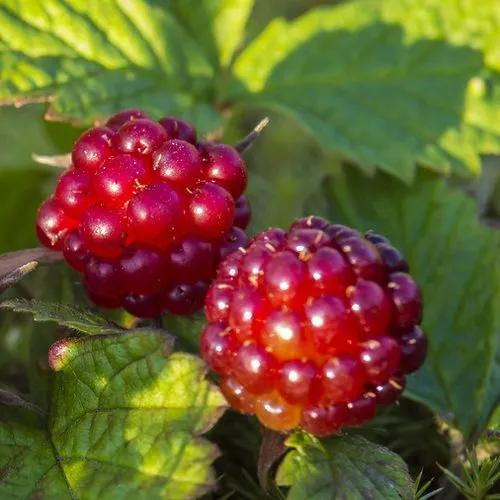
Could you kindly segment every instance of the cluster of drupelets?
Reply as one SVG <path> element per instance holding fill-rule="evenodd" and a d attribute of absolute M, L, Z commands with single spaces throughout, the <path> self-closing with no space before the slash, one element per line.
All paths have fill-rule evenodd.
<path fill-rule="evenodd" d="M 72 166 L 61 176 L 53 195 L 42 204 L 37 217 L 37 231 L 40 241 L 49 248 L 62 251 L 69 264 L 84 276 L 83 284 L 91 301 L 103 308 L 123 307 L 137 317 L 155 317 L 166 311 L 183 315 L 192 314 L 204 305 L 208 322 L 201 336 L 201 352 L 212 369 L 221 377 L 220 387 L 229 403 L 242 413 L 255 414 L 262 424 L 274 430 L 287 431 L 299 426 L 317 436 L 333 435 L 341 426 L 357 426 L 374 417 L 377 405 L 392 404 L 405 389 L 405 376 L 421 367 L 427 353 L 427 338 L 419 327 L 422 317 L 422 297 L 403 257 L 384 237 L 368 232 L 363 235 L 350 228 L 313 216 L 295 221 L 287 232 L 276 228 L 258 234 L 249 243 L 245 231 L 250 221 L 250 206 L 244 194 L 247 184 L 247 170 L 237 150 L 227 145 L 197 140 L 195 129 L 180 118 L 168 117 L 155 122 L 140 110 L 127 110 L 112 116 L 104 126 L 89 130 L 76 141 L 72 151 Z"/>

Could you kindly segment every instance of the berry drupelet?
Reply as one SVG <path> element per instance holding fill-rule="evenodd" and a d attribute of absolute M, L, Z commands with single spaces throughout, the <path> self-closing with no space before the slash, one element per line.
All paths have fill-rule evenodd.
<path fill-rule="evenodd" d="M 220 387 L 229 403 L 240 412 L 256 415 L 263 425 L 278 431 L 287 431 L 300 426 L 308 432 L 320 436 L 333 435 L 341 426 L 357 426 L 374 417 L 377 405 L 387 405 L 395 402 L 405 388 L 405 376 L 423 365 L 427 350 L 427 340 L 419 325 L 422 318 L 422 300 L 420 290 L 408 272 L 408 265 L 401 255 L 385 238 L 370 232 L 363 235 L 352 229 L 313 216 L 295 221 L 288 232 L 278 229 L 270 229 L 255 236 L 246 249 L 240 248 L 227 256 L 219 266 L 216 279 L 209 288 L 204 304 L 208 323 L 201 336 L 201 352 L 213 371 L 221 376 Z"/>
<path fill-rule="evenodd" d="M 151 317 L 169 311 L 179 314 L 190 314 L 202 307 L 206 291 L 221 258 L 248 243 L 245 230 L 250 221 L 250 207 L 244 193 L 247 183 L 246 167 L 238 152 L 228 145 L 199 142 L 194 128 L 183 120 L 168 116 L 155 123 L 142 110 L 124 110 L 111 117 L 104 126 L 88 130 L 77 140 L 72 149 L 72 165 L 59 179 L 54 194 L 43 203 L 38 212 L 36 228 L 39 240 L 48 248 L 62 251 L 69 265 L 83 275 L 83 283 L 91 301 L 100 307 L 107 308 L 123 307 L 136 316 Z"/>

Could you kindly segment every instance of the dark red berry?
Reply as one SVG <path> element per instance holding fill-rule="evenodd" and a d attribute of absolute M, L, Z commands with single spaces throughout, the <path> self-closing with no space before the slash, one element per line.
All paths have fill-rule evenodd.
<path fill-rule="evenodd" d="M 390 405 L 394 403 L 399 397 L 403 392 L 406 386 L 406 381 L 404 375 L 394 374 L 385 382 L 375 386 L 373 390 L 376 395 L 377 404 L 382 405 Z"/>
<path fill-rule="evenodd" d="M 287 233 L 283 230 L 279 228 L 271 228 L 256 235 L 251 241 L 253 243 L 264 246 L 269 245 L 276 251 L 280 249 L 285 245 Z"/>
<path fill-rule="evenodd" d="M 360 345 L 361 349 L 359 355 L 359 359 L 364 368 L 368 380 L 371 384 L 376 385 L 382 383 L 398 370 L 400 359 L 400 351 L 397 341 L 391 337 L 384 336 L 374 340 L 370 340 L 365 342 Z"/>
<path fill-rule="evenodd" d="M 85 284 L 86 288 L 102 297 L 117 298 L 121 298 L 125 295 L 125 291 L 118 268 L 115 262 L 91 257 L 85 267 L 84 274 Z"/>
<path fill-rule="evenodd" d="M 381 243 L 376 245 L 378 251 L 386 269 L 388 273 L 399 272 L 409 272 L 409 267 L 406 261 L 398 250 L 390 245 Z"/>
<path fill-rule="evenodd" d="M 123 297 L 104 297 L 97 294 L 85 287 L 86 293 L 89 300 L 92 304 L 100 308 L 105 309 L 116 309 L 121 307 L 123 302 Z"/>
<path fill-rule="evenodd" d="M 308 260 L 313 252 L 314 252 L 319 248 L 329 243 L 329 239 L 323 231 L 316 229 L 297 229 L 288 235 L 286 245 L 288 249 L 300 256 L 302 260 Z"/>
<path fill-rule="evenodd" d="M 134 241 L 153 244 L 157 238 L 163 237 L 171 243 L 172 243 L 178 231 L 185 223 L 183 218 L 184 210 L 184 205 L 183 200 L 178 192 L 166 183 L 160 182 L 156 182 L 149 185 L 143 190 L 131 198 L 127 208 L 127 217 L 129 236 Z"/>
<path fill-rule="evenodd" d="M 419 326 L 414 326 L 414 327 L 399 337 L 398 341 L 401 353 L 400 368 L 405 373 L 411 373 L 419 369 L 423 364 L 427 354 L 428 346 L 427 338 Z"/>
<path fill-rule="evenodd" d="M 264 268 L 274 255 L 275 251 L 265 246 L 258 246 L 253 247 L 246 252 L 241 259 L 238 270 L 239 270 L 238 276 L 240 284 L 248 284 L 257 287 L 261 286 L 264 274 Z"/>
<path fill-rule="evenodd" d="M 64 239 L 68 232 L 77 226 L 77 221 L 68 217 L 57 201 L 53 198 L 49 198 L 43 202 L 38 211 L 36 222 L 36 230 L 38 238 L 43 245 L 54 250 L 62 250 L 64 245 Z"/>
<path fill-rule="evenodd" d="M 245 344 L 239 349 L 232 367 L 232 371 L 234 378 L 253 394 L 260 394 L 271 391 L 274 387 L 275 377 L 278 367 L 277 363 L 273 356 L 266 352 L 264 348 L 256 344 Z"/>
<path fill-rule="evenodd" d="M 167 256 L 169 267 L 175 279 L 183 283 L 191 284 L 203 279 L 211 279 L 214 274 L 215 254 L 213 245 L 194 236 L 186 236 L 180 243 L 174 246 L 168 251 Z"/>
<path fill-rule="evenodd" d="M 125 310 L 134 316 L 141 318 L 157 318 L 165 309 L 161 294 L 153 294 L 143 295 L 129 294 L 123 301 L 123 306 Z"/>
<path fill-rule="evenodd" d="M 349 402 L 347 405 L 347 410 L 344 424 L 349 427 L 357 427 L 372 419 L 375 415 L 377 402 L 375 393 L 365 393 L 362 398 Z"/>
<path fill-rule="evenodd" d="M 196 133 L 195 129 L 185 121 L 175 117 L 166 117 L 158 120 L 159 124 L 163 127 L 166 132 L 168 140 L 177 139 L 188 142 L 192 144 L 196 144 L 197 140 Z"/>
<path fill-rule="evenodd" d="M 286 401 L 292 404 L 305 405 L 317 403 L 321 395 L 321 386 L 320 379 L 317 367 L 309 361 L 293 360 L 284 362 L 279 370 L 277 388 L 280 393 Z"/>
<path fill-rule="evenodd" d="M 77 228 L 68 233 L 64 240 L 63 255 L 72 268 L 81 273 L 84 271 L 85 267 L 91 256 L 91 254 L 84 245 Z"/>
<path fill-rule="evenodd" d="M 126 225 L 122 214 L 110 208 L 99 205 L 94 205 L 86 210 L 81 217 L 79 228 L 81 238 L 85 246 L 94 254 L 99 257 L 109 258 L 113 258 L 122 254 L 125 249 Z"/>
<path fill-rule="evenodd" d="M 328 237 L 334 242 L 333 244 L 340 249 L 341 246 L 344 240 L 353 238 L 357 239 L 361 238 L 359 232 L 352 228 L 343 225 L 337 224 L 332 224 L 324 230 Z"/>
<path fill-rule="evenodd" d="M 223 238 L 220 243 L 219 250 L 219 258 L 222 259 L 240 248 L 245 248 L 248 243 L 248 237 L 246 233 L 241 229 L 237 227 L 233 226 L 227 234 Z"/>
<path fill-rule="evenodd" d="M 336 434 L 339 429 L 345 422 L 348 412 L 345 405 L 340 404 L 338 405 L 309 407 L 303 410 L 300 425 L 305 431 L 320 437 L 324 437 Z"/>
<path fill-rule="evenodd" d="M 212 144 L 207 150 L 208 153 L 207 164 L 205 168 L 205 179 L 214 183 L 222 187 L 227 191 L 236 199 L 242 195 L 246 188 L 248 179 L 248 175 L 245 165 L 238 152 L 233 148 L 224 144 Z"/>
<path fill-rule="evenodd" d="M 64 210 L 66 214 L 73 218 L 78 219 L 87 208 L 93 203 L 94 199 L 91 192 L 91 174 L 86 170 L 73 168 L 68 170 L 60 177 L 55 190 L 54 197 L 57 201 L 60 207 Z"/>
<path fill-rule="evenodd" d="M 141 245 L 136 247 L 130 247 L 126 251 L 120 258 L 118 264 L 119 271 L 122 282 L 128 291 L 135 294 L 152 294 L 157 293 L 164 289 L 168 283 L 168 262 L 165 255 L 157 250 L 151 247 Z"/>
<path fill-rule="evenodd" d="M 174 139 L 164 143 L 154 152 L 152 157 L 155 176 L 159 179 L 165 181 L 181 188 L 193 188 L 202 175 L 202 163 L 200 155 L 196 147 L 188 142 L 182 140 Z"/>
<path fill-rule="evenodd" d="M 93 178 L 93 189 L 99 199 L 103 204 L 113 208 L 121 208 L 139 191 L 147 184 L 149 175 L 147 165 L 143 160 L 128 154 L 119 154 L 108 159 L 95 174 Z"/>
<path fill-rule="evenodd" d="M 386 272 L 379 254 L 376 247 L 368 241 L 359 237 L 343 238 L 340 245 L 343 253 L 346 257 L 356 275 L 362 279 L 372 280 L 376 282 L 382 282 L 385 280 Z"/>
<path fill-rule="evenodd" d="M 169 288 L 165 293 L 164 302 L 165 309 L 168 310 L 174 314 L 185 315 L 190 315 L 202 308 L 207 291 L 209 285 L 204 281 L 199 281 L 192 284 L 176 284 Z"/>
<path fill-rule="evenodd" d="M 238 250 L 227 256 L 220 264 L 217 271 L 217 278 L 220 280 L 236 282 L 239 275 L 239 269 L 240 263 L 244 256 L 245 252 Z"/>
<path fill-rule="evenodd" d="M 234 203 L 230 194 L 220 186 L 206 182 L 202 182 L 197 185 L 191 197 L 188 209 L 188 218 L 191 231 L 199 237 L 212 241 L 219 239 L 229 230 L 232 224 L 234 215 Z"/>
<path fill-rule="evenodd" d="M 321 377 L 323 388 L 323 401 L 327 404 L 334 404 L 352 401 L 358 399 L 361 395 L 366 382 L 366 376 L 362 364 L 353 356 L 346 354 L 340 354 L 339 356 L 331 358 L 323 366 L 321 370 Z"/>
<path fill-rule="evenodd" d="M 112 130 L 116 131 L 122 127 L 126 123 L 133 120 L 140 119 L 149 119 L 148 115 L 142 111 L 137 109 L 129 109 L 118 112 L 114 115 L 108 119 L 105 126 Z"/>
<path fill-rule="evenodd" d="M 299 301 L 306 275 L 305 265 L 296 255 L 291 252 L 282 252 L 275 255 L 267 264 L 264 270 L 263 287 L 271 303 L 275 306 L 291 305 L 295 301 Z"/>
<path fill-rule="evenodd" d="M 151 155 L 166 139 L 166 135 L 164 129 L 158 124 L 148 119 L 143 119 L 139 118 L 127 122 L 119 129 L 116 135 L 113 139 L 113 146 L 119 151 L 123 153 L 136 153 L 144 155 Z"/>
<path fill-rule="evenodd" d="M 222 322 L 216 323 L 211 323 L 205 326 L 202 332 L 200 342 L 200 349 L 203 356 L 213 371 L 217 373 L 228 374 L 228 367 L 232 365 L 237 351 L 239 347 L 235 334 Z"/>
<path fill-rule="evenodd" d="M 252 336 L 262 325 L 269 312 L 269 305 L 266 299 L 256 290 L 250 287 L 246 287 L 240 289 L 236 292 L 230 305 L 228 323 L 235 331 L 242 341 Z"/>
<path fill-rule="evenodd" d="M 389 245 L 389 241 L 384 237 L 371 231 L 367 231 L 363 235 L 365 239 L 371 242 L 372 244 L 376 245 L 380 244 Z"/>
<path fill-rule="evenodd" d="M 234 225 L 244 230 L 249 226 L 251 219 L 251 208 L 248 200 L 245 195 L 241 195 L 240 197 L 235 200 L 235 204 Z"/>
<path fill-rule="evenodd" d="M 220 321 L 227 321 L 229 314 L 229 310 L 234 294 L 234 286 L 228 283 L 220 282 L 215 282 L 208 290 L 205 301 L 205 314 L 209 322 Z"/>
<path fill-rule="evenodd" d="M 111 129 L 104 127 L 92 129 L 81 135 L 74 145 L 72 151 L 72 163 L 74 167 L 93 171 L 97 170 L 106 160 L 112 156 L 113 152 L 111 145 L 112 140 L 116 134 Z"/>
<path fill-rule="evenodd" d="M 315 296 L 323 294 L 331 294 L 344 295 L 346 288 L 355 282 L 354 274 L 346 261 L 340 252 L 332 248 L 324 247 L 318 249 L 307 262 L 308 282 L 310 293 Z"/>
<path fill-rule="evenodd" d="M 366 336 L 372 337 L 382 335 L 386 330 L 389 325 L 391 318 L 391 310 L 390 303 L 383 289 L 378 285 L 370 281 L 363 280 L 359 280 L 356 284 L 348 288 L 346 293 L 350 306 L 352 312 L 356 317 L 362 330 Z"/>
<path fill-rule="evenodd" d="M 298 218 L 290 227 L 290 233 L 298 229 L 314 229 L 325 230 L 331 224 L 327 220 L 321 217 L 317 216 L 307 216 L 309 217 Z"/>
<path fill-rule="evenodd" d="M 421 293 L 417 285 L 411 276 L 405 273 L 394 273 L 389 276 L 388 288 L 390 292 L 393 304 L 395 309 L 394 322 L 396 326 L 401 328 L 420 323 L 422 319 L 422 298 Z"/>

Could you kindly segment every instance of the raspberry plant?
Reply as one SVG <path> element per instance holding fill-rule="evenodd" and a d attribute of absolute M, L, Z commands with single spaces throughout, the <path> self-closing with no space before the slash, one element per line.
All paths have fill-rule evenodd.
<path fill-rule="evenodd" d="M 67 499 L 119 498 L 218 499 L 493 499 L 499 496 L 500 352 L 499 202 L 500 107 L 499 21 L 497 1 L 433 0 L 286 0 L 110 1 L 103 2 L 0 0 L 0 179 L 2 184 L 0 238 L 0 343 L 0 498 Z M 249 132 L 267 114 L 271 125 Z"/>

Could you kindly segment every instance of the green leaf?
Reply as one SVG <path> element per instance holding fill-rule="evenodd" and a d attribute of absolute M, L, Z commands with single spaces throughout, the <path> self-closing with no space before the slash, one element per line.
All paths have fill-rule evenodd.
<path fill-rule="evenodd" d="M 295 119 L 324 146 L 358 162 L 367 170 L 376 166 L 407 182 L 414 178 L 416 161 L 437 171 L 470 176 L 480 171 L 479 150 L 500 151 L 499 98 L 488 90 L 482 54 L 500 35 L 498 24 L 492 23 L 486 39 L 481 39 L 481 26 L 489 18 L 497 19 L 494 0 L 486 1 L 479 10 L 472 3 L 465 9 L 461 0 L 445 0 L 441 2 L 413 0 L 360 0 L 335 7 L 318 8 L 291 22 L 276 18 L 244 51 L 235 62 L 236 79 L 227 93 L 231 102 L 277 110 Z"/>
<path fill-rule="evenodd" d="M 48 498 L 52 499 L 91 498 L 113 499 L 118 498 L 167 498 L 174 500 L 197 498 L 213 488 L 215 479 L 210 463 L 217 457 L 217 448 L 200 436 L 211 428 L 225 408 L 224 400 L 216 388 L 204 380 L 204 365 L 197 357 L 181 353 L 171 354 L 173 339 L 159 331 L 130 331 L 124 334 L 61 340 L 50 349 L 49 360 L 55 370 L 49 421 L 46 430 L 35 430 L 16 424 L 0 423 L 0 466 L 2 470 L 0 493 L 1 498 Z"/>
<path fill-rule="evenodd" d="M 473 432 L 482 411 L 489 416 L 495 407 L 495 400 L 488 389 L 495 365 L 494 360 L 500 321 L 500 277 L 498 263 L 500 233 L 482 226 L 478 223 L 474 201 L 448 187 L 445 182 L 429 172 L 421 171 L 414 185 L 408 188 L 395 179 L 383 174 L 368 178 L 354 168 L 344 170 L 344 175 L 331 180 L 327 188 L 331 219 L 341 223 L 346 223 L 363 231 L 371 229 L 384 235 L 407 257 L 413 274 L 422 288 L 424 297 L 424 328 L 430 339 L 428 359 L 423 368 L 409 380 L 408 395 L 429 405 L 435 410 L 453 418 L 467 437 Z"/>
<path fill-rule="evenodd" d="M 228 66 L 231 62 L 233 55 L 242 43 L 244 37 L 246 24 L 253 6 L 254 0 L 170 0 L 169 4 L 173 13 L 182 24 L 186 30 L 198 43 L 200 52 L 204 52 L 208 60 L 212 62 L 213 66 Z M 165 2 L 157 1 L 160 5 Z"/>
<path fill-rule="evenodd" d="M 0 21 L 2 28 L 0 39 L 0 78 L 4 84 L 0 91 L 0 102 L 21 104 L 36 100 L 51 100 L 48 117 L 66 116 L 88 122 L 126 107 L 141 107 L 156 116 L 160 114 L 179 114 L 194 122 L 204 131 L 215 129 L 220 119 L 209 103 L 214 70 L 200 50 L 196 42 L 185 30 L 168 8 L 142 0 L 81 3 L 77 0 L 48 0 L 38 4 L 28 0 L 0 0 Z"/>
<path fill-rule="evenodd" d="M 88 335 L 95 335 L 111 333 L 120 329 L 118 326 L 111 323 L 107 320 L 91 312 L 76 306 L 62 303 L 51 303 L 33 299 L 32 300 L 22 299 L 11 299 L 0 303 L 0 308 L 5 309 L 10 309 L 19 312 L 24 312 L 31 313 L 36 321 L 51 321 Z"/>
<path fill-rule="evenodd" d="M 329 500 L 333 499 L 356 500 L 399 500 L 412 498 L 412 484 L 406 464 L 398 455 L 361 437 L 351 436 L 335 436 L 321 442 L 303 433 L 296 433 L 287 440 L 286 444 L 295 449 L 288 453 L 278 470 L 277 481 L 279 485 L 291 487 L 288 497 L 289 500 Z"/>

